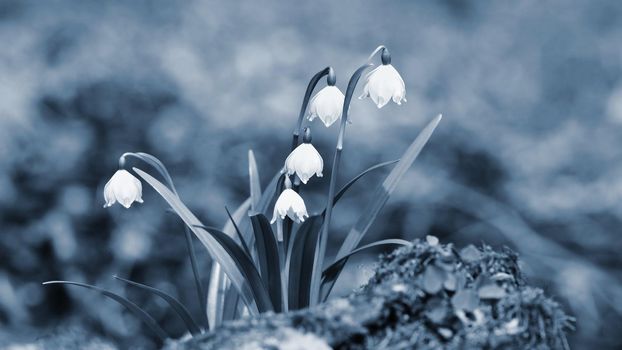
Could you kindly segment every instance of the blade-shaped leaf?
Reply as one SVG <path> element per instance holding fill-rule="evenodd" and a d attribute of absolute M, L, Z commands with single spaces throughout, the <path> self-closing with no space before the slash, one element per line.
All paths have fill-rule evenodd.
<path fill-rule="evenodd" d="M 291 247 L 288 251 L 288 256 L 286 266 L 289 266 L 289 289 L 288 301 L 290 310 L 302 309 L 309 306 L 311 295 L 310 293 L 313 264 L 318 237 L 323 221 L 323 215 L 314 215 L 305 220 L 293 236 Z"/>
<path fill-rule="evenodd" d="M 302 308 L 309 305 L 310 294 L 308 294 L 311 281 L 312 264 L 304 263 L 303 262 L 313 261 L 313 257 L 315 253 L 316 246 L 315 242 L 317 239 L 323 220 L 324 211 L 320 216 L 311 217 L 295 232 L 288 245 L 286 264 L 286 268 L 289 273 L 289 291 L 288 295 L 289 301 L 289 308 L 293 310 Z M 365 170 L 356 176 L 343 186 L 335 196 L 333 202 L 333 206 L 338 202 L 351 186 L 355 184 L 360 178 L 373 171 L 396 163 L 399 160 L 395 160 L 377 164 Z"/>
<path fill-rule="evenodd" d="M 242 273 L 248 282 L 260 313 L 274 310 L 268 291 L 251 259 L 235 241 L 227 234 L 215 228 L 211 227 L 202 226 L 203 229 L 214 237 L 234 260 L 238 268 Z"/>
<path fill-rule="evenodd" d="M 346 237 L 337 254 L 337 259 L 343 257 L 356 247 L 363 237 L 388 199 L 390 195 L 395 189 L 399 181 L 404 175 L 416 159 L 427 142 L 443 116 L 439 115 L 430 121 L 416 138 L 406 151 L 392 171 L 391 171 L 382 184 L 377 187 L 371 201 L 367 205 L 360 215 L 357 221 Z"/>
<path fill-rule="evenodd" d="M 375 247 L 385 245 L 399 245 L 408 246 L 412 244 L 411 242 L 400 239 L 386 239 L 384 240 L 377 241 L 358 248 L 352 251 L 345 256 L 335 261 L 323 271 L 322 282 L 322 300 L 326 300 L 336 281 L 348 260 L 351 256 L 360 252 Z"/>
<path fill-rule="evenodd" d="M 255 211 L 258 207 L 260 201 L 261 193 L 261 188 L 259 176 L 258 169 L 255 157 L 253 151 L 249 149 L 248 153 L 249 169 L 250 195 L 251 199 L 251 210 Z"/>
<path fill-rule="evenodd" d="M 325 256 L 333 208 L 333 203 L 335 195 L 337 176 L 339 169 L 340 161 L 343 149 L 343 144 L 348 117 L 349 106 L 356 86 L 363 72 L 373 65 L 368 63 L 359 67 L 352 75 L 349 80 L 344 99 L 341 122 L 334 155 L 333 160 L 327 198 L 326 211 L 324 215 L 324 224 L 317 243 L 316 253 L 314 257 L 314 268 L 311 281 L 311 306 L 316 305 L 320 298 L 320 290 L 322 269 Z"/>
<path fill-rule="evenodd" d="M 273 199 L 280 194 L 278 190 L 282 187 L 285 177 L 285 175 L 280 171 L 275 174 L 270 183 L 266 186 L 265 190 L 262 195 L 257 208 L 256 213 L 265 213 Z"/>
<path fill-rule="evenodd" d="M 225 209 L 231 223 L 234 228 L 234 232 L 236 233 L 238 238 L 240 241 L 241 246 L 249 257 L 251 257 L 251 252 L 235 220 L 227 207 L 225 205 Z"/>
<path fill-rule="evenodd" d="M 165 180 L 169 187 L 171 191 L 177 195 L 177 192 L 171 177 L 167 169 L 161 161 L 156 157 L 150 154 L 141 152 L 128 152 L 121 156 L 123 157 L 132 156 L 137 158 L 145 162 L 155 168 Z"/>
<path fill-rule="evenodd" d="M 372 198 L 360 215 L 357 221 L 348 233 L 337 254 L 337 260 L 343 258 L 357 246 L 367 232 L 371 225 L 391 194 L 396 188 L 399 181 L 404 175 L 416 159 L 438 125 L 443 115 L 439 115 L 430 121 L 426 126 L 419 134 L 400 159 L 397 164 L 382 183 L 376 189 Z M 332 289 L 334 282 L 326 282 L 328 290 Z"/>
<path fill-rule="evenodd" d="M 211 268 L 207 300 L 207 313 L 210 325 L 215 328 L 220 325 L 221 322 L 226 316 L 224 307 L 226 298 L 230 300 L 226 294 L 235 294 L 236 297 L 239 297 L 235 289 L 230 289 L 230 282 L 218 263 L 213 263 Z M 249 197 L 233 212 L 233 219 L 237 222 L 241 222 L 247 226 L 249 225 L 248 212 L 251 205 L 251 198 Z M 224 226 L 222 231 L 229 235 L 233 237 L 235 228 L 232 221 L 228 220 Z"/>
<path fill-rule="evenodd" d="M 280 267 L 278 245 L 268 219 L 262 214 L 257 214 L 250 217 L 255 235 L 255 241 L 261 275 L 263 279 L 267 284 L 275 311 L 280 312 L 282 308 L 282 301 L 281 284 Z"/>
<path fill-rule="evenodd" d="M 237 304 L 235 292 L 229 288 L 229 283 L 223 274 L 219 264 L 213 264 L 210 279 L 208 298 L 208 314 L 212 325 L 217 326 L 223 318 L 230 319 L 232 315 L 225 314 L 224 304 L 225 300 L 231 300 Z M 282 184 L 284 177 L 280 169 L 273 177 L 268 185 L 263 192 L 258 205 L 253 212 L 265 213 L 275 196 L 278 195 L 278 189 Z M 255 238 L 247 213 L 250 206 L 250 197 L 248 200 L 249 204 L 243 210 L 242 206 L 232 215 L 240 225 L 240 229 L 251 251 L 254 260 L 257 256 L 253 250 L 255 246 Z M 228 226 L 229 230 L 223 230 L 227 233 L 232 233 L 233 226 Z M 240 309 L 236 306 L 227 309 L 235 311 Z"/>
<path fill-rule="evenodd" d="M 358 180 L 367 174 L 375 170 L 397 163 L 400 160 L 398 159 L 377 164 L 365 170 L 350 180 L 347 184 L 342 187 L 334 197 L 333 202 L 333 206 L 337 204 L 337 203 L 350 187 L 355 184 Z"/>
<path fill-rule="evenodd" d="M 180 317 L 184 322 L 189 332 L 194 336 L 195 336 L 201 333 L 201 331 L 199 327 L 183 304 L 176 299 L 165 292 L 153 287 L 116 276 L 112 276 L 116 279 L 149 292 L 165 300 L 169 305 Z"/>
<path fill-rule="evenodd" d="M 206 314 L 206 325 L 209 329 L 209 316 L 207 316 L 207 308 L 205 291 L 199 274 L 199 269 L 194 248 L 191 235 L 187 226 L 184 226 L 184 232 L 187 246 L 192 269 L 200 305 Z M 121 156 L 121 160 L 129 156 L 137 158 L 152 166 L 163 177 L 169 188 L 175 196 L 178 196 L 173 180 L 164 164 L 156 157 L 150 154 L 141 152 L 131 153 L 133 152 L 127 152 Z"/>
<path fill-rule="evenodd" d="M 165 341 L 169 337 L 166 333 L 148 313 L 134 303 L 129 300 L 128 299 L 110 291 L 88 284 L 78 282 L 66 281 L 48 281 L 43 283 L 43 285 L 59 284 L 80 286 L 81 287 L 97 291 L 103 295 L 110 298 L 123 306 L 144 322 L 161 341 Z"/>
<path fill-rule="evenodd" d="M 228 253 L 209 232 L 199 226 L 203 225 L 181 201 L 178 196 L 173 193 L 164 185 L 156 179 L 147 173 L 137 168 L 132 168 L 135 172 L 155 189 L 164 199 L 199 239 L 206 248 L 214 260 L 221 265 L 223 269 L 244 300 L 252 314 L 258 314 L 258 306 L 253 298 L 252 292 L 248 282 L 236 265 L 233 259 Z"/>

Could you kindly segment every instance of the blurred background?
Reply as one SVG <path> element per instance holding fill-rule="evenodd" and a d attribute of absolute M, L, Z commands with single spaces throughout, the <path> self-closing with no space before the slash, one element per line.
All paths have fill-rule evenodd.
<path fill-rule="evenodd" d="M 309 77 L 327 65 L 334 66 L 342 92 L 350 75 L 380 43 L 387 46 L 406 84 L 408 102 L 400 107 L 391 103 L 379 111 L 370 101 L 353 100 L 340 177 L 341 184 L 376 162 L 398 158 L 426 123 L 440 112 L 445 118 L 364 241 L 390 237 L 412 239 L 434 234 L 446 243 L 506 245 L 520 252 L 527 278 L 556 298 L 577 318 L 577 331 L 569 337 L 573 348 L 619 349 L 622 345 L 622 238 L 622 45 L 622 3 L 618 1 L 354 1 L 318 1 L 293 4 L 287 1 L 138 1 L 0 0 L 0 345 L 27 343 L 66 331 L 97 336 L 105 344 L 139 348 L 153 346 L 149 333 L 118 305 L 90 291 L 68 287 L 41 287 L 42 280 L 65 279 L 87 282 L 122 293 L 146 308 L 173 336 L 183 335 L 183 324 L 159 300 L 111 279 L 114 274 L 161 288 L 181 298 L 198 316 L 199 311 L 180 220 L 166 212 L 166 203 L 144 184 L 144 205 L 103 209 L 103 185 L 117 169 L 117 159 L 126 150 L 154 153 L 168 166 L 183 200 L 208 225 L 222 226 L 226 217 L 224 205 L 235 208 L 248 196 L 247 150 L 254 149 L 264 186 L 287 157 L 292 131 Z M 380 171 L 359 182 L 335 210 L 329 255 L 334 252 L 385 172 Z M 344 295 L 363 283 L 372 271 L 375 253 L 351 260 L 334 293 Z M 314 143 L 329 165 L 338 127 L 325 129 L 317 119 L 313 124 Z M 313 179 L 303 193 L 310 211 L 322 209 L 330 171 L 327 166 L 324 179 Z M 205 280 L 211 263 L 200 244 L 195 245 Z"/>

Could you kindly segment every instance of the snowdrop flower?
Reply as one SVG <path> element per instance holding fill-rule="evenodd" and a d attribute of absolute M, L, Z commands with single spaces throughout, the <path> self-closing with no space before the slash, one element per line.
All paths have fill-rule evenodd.
<path fill-rule="evenodd" d="M 104 188 L 105 208 L 112 206 L 117 201 L 126 208 L 129 208 L 133 202 L 143 203 L 142 196 L 142 185 L 139 180 L 126 170 L 120 168 L 107 183 Z"/>
<path fill-rule="evenodd" d="M 304 201 L 301 196 L 290 188 L 286 188 L 279 197 L 275 205 L 273 216 L 271 223 L 275 223 L 277 219 L 283 219 L 287 216 L 295 222 L 304 222 L 308 215 Z"/>
<path fill-rule="evenodd" d="M 388 103 L 391 99 L 400 106 L 402 101 L 406 102 L 405 93 L 405 85 L 403 80 L 398 72 L 391 64 L 391 56 L 386 48 L 382 48 L 382 65 L 378 67 L 366 75 L 366 82 L 363 94 L 358 98 L 362 99 L 367 97 L 371 98 L 379 109 Z"/>
<path fill-rule="evenodd" d="M 336 77 L 334 72 L 331 67 L 327 79 L 328 85 L 318 92 L 311 100 L 309 106 L 309 120 L 311 121 L 318 117 L 319 117 L 326 127 L 330 127 L 333 123 L 341 117 L 345 95 L 335 86 L 336 81 Z"/>
<path fill-rule="evenodd" d="M 303 139 L 303 143 L 293 150 L 285 161 L 285 170 L 288 175 L 296 174 L 305 185 L 314 174 L 322 178 L 323 164 L 323 160 L 320 154 L 311 143 L 311 133 L 309 128 L 305 128 Z"/>
<path fill-rule="evenodd" d="M 282 220 L 287 216 L 293 221 L 297 223 L 302 222 L 309 216 L 303 198 L 291 188 L 291 181 L 289 180 L 289 176 L 286 176 L 285 183 L 285 189 L 278 198 L 275 204 L 273 216 L 271 223 L 274 224 L 278 219 L 277 228 L 277 237 L 279 241 L 283 240 Z"/>

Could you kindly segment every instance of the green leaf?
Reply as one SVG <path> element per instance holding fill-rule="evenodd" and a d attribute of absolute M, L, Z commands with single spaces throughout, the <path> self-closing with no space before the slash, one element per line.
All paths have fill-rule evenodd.
<path fill-rule="evenodd" d="M 201 331 L 199 327 L 183 304 L 173 297 L 163 291 L 153 287 L 126 279 L 116 276 L 112 276 L 116 279 L 149 292 L 158 296 L 166 301 L 171 307 L 180 317 L 184 322 L 189 332 L 194 336 L 195 336 L 201 333 Z"/>
<path fill-rule="evenodd" d="M 225 302 L 226 294 L 234 294 L 239 300 L 239 297 L 235 289 L 230 288 L 231 285 L 229 280 L 223 272 L 222 268 L 218 263 L 214 262 L 211 267 L 209 279 L 207 298 L 207 309 L 206 311 L 210 324 L 213 328 L 218 327 L 225 316 Z M 234 220 L 243 224 L 247 224 L 249 220 L 246 220 L 251 203 L 250 196 L 234 211 L 233 216 Z M 222 230 L 230 236 L 233 236 L 235 228 L 232 221 L 228 219 Z"/>
<path fill-rule="evenodd" d="M 285 176 L 280 170 L 273 177 L 263 193 L 259 202 L 256 212 L 253 212 L 253 214 L 260 213 L 265 213 L 273 199 L 280 194 L 279 190 L 282 186 L 285 178 Z"/>
<path fill-rule="evenodd" d="M 254 315 L 258 314 L 258 306 L 253 297 L 249 283 L 242 274 L 232 257 L 228 253 L 209 232 L 199 226 L 203 225 L 181 201 L 178 196 L 173 193 L 164 185 L 156 179 L 147 173 L 137 168 L 132 169 L 159 193 L 177 214 L 199 239 L 206 248 L 213 259 L 222 266 L 222 268 L 238 291 L 246 304 L 249 308 L 249 312 Z"/>
<path fill-rule="evenodd" d="M 372 199 L 361 213 L 357 221 L 348 233 L 337 254 L 337 261 L 345 256 L 355 248 L 360 242 L 369 229 L 382 208 L 389 198 L 391 194 L 396 188 L 399 181 L 406 173 L 418 156 L 442 118 L 443 116 L 439 115 L 430 121 L 420 133 L 406 151 L 400 159 L 397 164 L 382 183 L 376 189 Z M 330 285 L 328 290 L 333 289 Z"/>
<path fill-rule="evenodd" d="M 323 221 L 323 215 L 315 215 L 308 217 L 292 237 L 286 265 L 289 266 L 289 284 L 288 303 L 290 311 L 304 308 L 310 305 L 311 291 L 311 279 L 313 268 L 313 264 L 318 237 Z"/>
<path fill-rule="evenodd" d="M 161 341 L 165 341 L 169 337 L 166 333 L 148 313 L 134 303 L 129 300 L 128 299 L 110 291 L 88 284 L 78 282 L 66 281 L 48 281 L 43 283 L 43 285 L 59 284 L 72 285 L 78 286 L 96 291 L 105 296 L 117 302 L 126 308 L 145 323 L 151 330 Z"/>
<path fill-rule="evenodd" d="M 282 309 L 282 298 L 279 253 L 277 243 L 269 221 L 263 214 L 257 214 L 250 217 L 254 232 L 258 259 L 262 278 L 266 281 L 275 311 L 280 312 Z"/>
<path fill-rule="evenodd" d="M 205 231 L 210 233 L 222 246 L 235 262 L 236 266 L 242 273 L 249 285 L 258 308 L 259 312 L 273 311 L 274 309 L 267 289 L 251 259 L 235 241 L 227 234 L 215 228 L 211 227 L 201 226 Z"/>
<path fill-rule="evenodd" d="M 359 218 L 346 237 L 337 254 L 339 259 L 344 256 L 357 246 L 396 187 L 400 179 L 405 175 L 407 171 L 416 159 L 436 128 L 442 117 L 439 115 L 426 125 L 426 126 L 416 138 L 406 151 L 381 185 L 377 187 L 372 199 L 368 204 L 359 217 Z"/>
<path fill-rule="evenodd" d="M 225 277 L 221 275 L 220 267 L 215 264 L 212 268 L 212 273 L 210 276 L 210 287 L 208 295 L 208 305 L 210 305 L 208 312 L 217 323 L 224 319 L 231 319 L 232 314 L 223 314 L 224 309 L 223 306 L 226 298 L 227 303 L 234 304 L 227 308 L 234 313 L 239 309 L 237 305 L 239 297 L 236 294 L 230 287 Z M 285 178 L 280 170 L 275 174 L 263 193 L 256 208 L 250 212 L 257 213 L 265 213 L 276 195 L 278 195 L 278 189 L 282 184 L 282 182 Z M 244 209 L 240 208 L 232 215 L 240 225 L 240 230 L 250 249 L 253 259 L 256 259 L 253 249 L 255 246 L 255 236 L 251 227 L 250 219 L 248 220 L 247 212 L 249 207 L 248 206 Z M 212 322 L 213 326 L 219 324 Z M 224 231 L 228 233 L 234 231 Z M 250 205 L 250 197 L 248 200 Z"/>
<path fill-rule="evenodd" d="M 236 232 L 237 236 L 240 241 L 240 243 L 245 252 L 249 257 L 249 259 L 252 255 L 250 250 L 242 234 L 239 229 L 238 225 L 237 225 L 235 220 L 232 216 L 227 207 L 225 205 L 225 209 L 231 223 L 234 228 L 234 232 Z"/>
<path fill-rule="evenodd" d="M 358 180 L 367 174 L 373 171 L 399 162 L 399 159 L 377 164 L 365 170 L 350 180 L 347 184 L 342 187 L 334 197 L 333 202 L 333 206 L 337 204 L 337 203 L 350 187 L 355 184 Z"/>
<path fill-rule="evenodd" d="M 411 242 L 400 239 L 386 239 L 384 240 L 377 241 L 358 248 L 350 252 L 350 253 L 334 262 L 323 271 L 321 291 L 322 289 L 322 300 L 326 301 L 335 282 L 346 263 L 351 256 L 360 252 L 375 247 L 385 245 L 400 245 L 407 246 L 411 245 Z"/>
<path fill-rule="evenodd" d="M 320 233 L 314 258 L 314 269 L 312 273 L 311 284 L 311 305 L 313 306 L 319 302 L 321 298 L 321 284 L 322 270 L 325 257 L 330 225 L 332 216 L 334 196 L 341 156 L 343 149 L 343 142 L 348 119 L 348 114 L 350 102 L 355 89 L 360 77 L 365 70 L 372 66 L 369 62 L 358 68 L 352 75 L 349 80 L 344 99 L 340 128 L 334 154 L 328 190 L 326 209 L 324 216 L 325 223 Z"/>
<path fill-rule="evenodd" d="M 261 196 L 261 188 L 259 176 L 258 169 L 255 157 L 253 151 L 249 149 L 248 153 L 249 167 L 250 196 L 251 198 L 251 210 L 255 211 L 258 208 Z"/>
<path fill-rule="evenodd" d="M 187 226 L 184 226 L 184 232 L 194 278 L 200 305 L 203 310 L 207 315 L 207 307 L 205 297 L 205 293 L 198 270 L 198 264 L 197 262 L 191 235 Z M 155 168 L 165 180 L 169 188 L 176 197 L 179 197 L 173 182 L 172 178 L 164 164 L 156 157 L 148 153 L 138 152 L 137 153 L 127 152 L 121 156 L 122 160 L 129 156 L 137 158 L 141 160 Z M 209 315 L 206 319 L 206 325 L 209 329 Z"/>
<path fill-rule="evenodd" d="M 158 171 L 163 177 L 170 188 L 171 191 L 177 195 L 177 192 L 171 177 L 167 169 L 161 161 L 156 157 L 150 154 L 141 152 L 131 153 L 133 152 L 129 152 L 122 155 L 122 157 L 132 156 L 137 158 L 145 162 L 150 165 Z"/>

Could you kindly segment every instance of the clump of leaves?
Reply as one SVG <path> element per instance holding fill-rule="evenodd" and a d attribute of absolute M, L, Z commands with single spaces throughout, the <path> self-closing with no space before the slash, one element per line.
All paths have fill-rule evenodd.
<path fill-rule="evenodd" d="M 360 173 L 337 191 L 337 176 L 342 153 L 350 103 L 359 80 L 364 72 L 372 66 L 370 60 L 380 52 L 382 65 L 366 75 L 365 95 L 369 96 L 379 108 L 391 100 L 399 105 L 405 98 L 405 85 L 400 75 L 391 64 L 391 55 L 384 46 L 380 46 L 370 56 L 350 77 L 345 96 L 335 87 L 336 75 L 332 67 L 327 67 L 313 76 L 307 88 L 293 135 L 290 155 L 262 192 L 258 171 L 253 152 L 249 150 L 249 177 L 250 197 L 232 214 L 227 210 L 229 220 L 222 229 L 205 226 L 182 200 L 165 165 L 155 156 L 141 152 L 127 152 L 119 158 L 119 169 L 104 187 L 105 208 L 118 203 L 129 209 L 134 202 L 142 203 L 142 180 L 152 187 L 165 201 L 184 224 L 184 236 L 186 240 L 198 298 L 206 319 L 196 322 L 180 301 L 160 290 L 138 282 L 116 278 L 132 287 L 141 289 L 165 300 L 181 319 L 191 336 L 197 336 L 227 320 L 237 319 L 245 315 L 257 316 L 269 312 L 285 312 L 302 309 L 325 301 L 350 256 L 372 247 L 387 245 L 409 245 L 408 241 L 397 239 L 386 239 L 363 246 L 358 246 L 401 179 L 417 158 L 441 120 L 441 114 L 434 118 L 424 127 L 399 160 L 376 164 Z M 378 184 L 371 199 L 344 239 L 335 258 L 325 266 L 326 241 L 331 232 L 330 225 L 333 207 L 360 178 L 373 171 L 395 165 L 383 182 Z M 307 106 L 312 116 L 316 114 L 328 126 L 337 119 L 341 118 L 326 199 L 326 205 L 321 212 L 309 214 L 299 193 L 301 184 L 306 184 L 310 177 L 322 175 L 324 160 L 312 145 L 311 128 L 302 128 Z M 58 284 L 76 286 L 96 291 L 121 304 L 144 322 L 162 342 L 169 336 L 146 311 L 123 296 L 86 283 L 67 281 L 49 281 L 43 284 Z M 213 261 L 208 293 L 203 286 L 193 246 L 193 235 L 201 242 Z M 327 76 L 327 86 L 310 101 L 311 95 L 320 78 Z M 437 274 L 432 273 L 429 277 L 432 287 L 439 290 L 444 282 L 439 283 Z M 329 100 L 322 98 L 322 91 L 329 91 Z M 129 165 L 130 159 L 139 163 L 134 166 Z M 276 233 L 272 226 L 276 222 Z M 270 211 L 273 219 L 269 221 Z"/>

